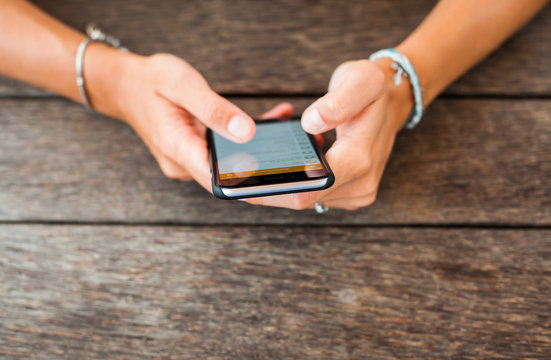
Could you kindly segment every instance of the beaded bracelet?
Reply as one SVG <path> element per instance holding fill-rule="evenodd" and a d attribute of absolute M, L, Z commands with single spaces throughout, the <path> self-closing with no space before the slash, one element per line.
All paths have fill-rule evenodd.
<path fill-rule="evenodd" d="M 402 76 L 407 77 L 411 86 L 414 98 L 414 107 L 404 127 L 410 129 L 414 127 L 420 122 L 423 115 L 423 106 L 422 91 L 417 74 L 412 64 L 406 56 L 393 48 L 390 48 L 377 51 L 370 56 L 368 60 L 373 61 L 384 58 L 388 58 L 393 61 L 392 68 L 396 73 L 393 79 L 394 83 L 396 86 L 400 85 Z"/>

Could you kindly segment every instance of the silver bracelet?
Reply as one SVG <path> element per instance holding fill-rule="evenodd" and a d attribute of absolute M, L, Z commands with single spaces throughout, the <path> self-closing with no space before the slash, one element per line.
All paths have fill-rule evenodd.
<path fill-rule="evenodd" d="M 89 24 L 86 29 L 88 37 L 80 43 L 77 50 L 75 62 L 76 72 L 76 82 L 79 89 L 83 104 L 83 105 L 87 111 L 94 112 L 88 97 L 85 84 L 85 80 L 83 72 L 84 64 L 84 57 L 87 47 L 94 42 L 100 42 L 123 51 L 129 51 L 125 48 L 121 47 L 120 41 L 116 38 L 106 34 L 94 24 Z"/>
<path fill-rule="evenodd" d="M 86 49 L 88 45 L 94 42 L 98 42 L 100 41 L 88 38 L 81 42 L 77 50 L 76 59 L 75 66 L 76 64 L 76 73 L 77 75 L 76 82 L 79 88 L 79 89 L 83 103 L 84 108 L 90 112 L 94 112 L 90 104 L 87 94 L 83 73 L 83 60 Z"/>
<path fill-rule="evenodd" d="M 383 58 L 388 58 L 394 61 L 392 68 L 396 73 L 393 79 L 395 85 L 398 86 L 401 82 L 402 75 L 408 78 L 413 93 L 414 101 L 414 107 L 404 127 L 410 129 L 416 126 L 420 122 L 423 115 L 423 104 L 422 91 L 418 77 L 418 76 L 413 66 L 409 60 L 405 55 L 394 49 L 392 48 L 380 50 L 372 54 L 369 58 L 370 61 L 374 61 Z"/>

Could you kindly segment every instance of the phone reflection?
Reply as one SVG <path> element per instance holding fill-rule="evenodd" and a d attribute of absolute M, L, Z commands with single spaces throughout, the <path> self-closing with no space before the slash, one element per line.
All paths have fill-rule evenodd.
<path fill-rule="evenodd" d="M 314 170 L 305 169 L 305 173 L 308 178 L 313 178 L 321 176 L 325 173 L 323 169 L 312 169 Z"/>
<path fill-rule="evenodd" d="M 227 186 L 237 185 L 245 181 L 253 173 L 259 169 L 259 161 L 253 154 L 246 152 L 239 152 L 226 156 L 219 160 L 219 167 L 227 169 L 231 169 L 231 174 L 224 174 L 226 178 L 224 180 Z"/>

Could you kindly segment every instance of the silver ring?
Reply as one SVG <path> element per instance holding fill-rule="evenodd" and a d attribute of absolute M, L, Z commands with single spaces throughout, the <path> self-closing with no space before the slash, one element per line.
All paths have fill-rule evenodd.
<path fill-rule="evenodd" d="M 313 205 L 315 205 L 315 211 L 319 214 L 323 214 L 329 211 L 329 207 L 325 206 L 322 204 L 318 202 L 317 202 Z"/>

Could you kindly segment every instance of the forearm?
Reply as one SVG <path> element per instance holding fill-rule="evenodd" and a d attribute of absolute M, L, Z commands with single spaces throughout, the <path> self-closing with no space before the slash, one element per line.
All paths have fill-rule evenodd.
<path fill-rule="evenodd" d="M 2 8 L 0 12 L 0 73 L 51 91 L 80 102 L 82 101 L 76 82 L 75 57 L 79 43 L 85 39 L 85 35 L 63 24 L 26 1 L 20 0 L 5 0 L 1 2 Z M 115 50 L 101 44 L 92 44 L 86 52 L 84 72 L 88 92 L 92 105 L 99 111 L 115 117 L 121 116 L 114 94 L 119 90 L 114 74 L 125 67 L 120 64 L 125 55 Z"/>
<path fill-rule="evenodd" d="M 416 30 L 399 45 L 397 49 L 407 55 L 418 73 L 424 97 L 424 104 L 428 105 L 433 99 L 456 79 L 498 47 L 510 36 L 532 18 L 546 4 L 547 0 L 532 0 L 528 1 L 510 0 L 441 0 Z"/>

